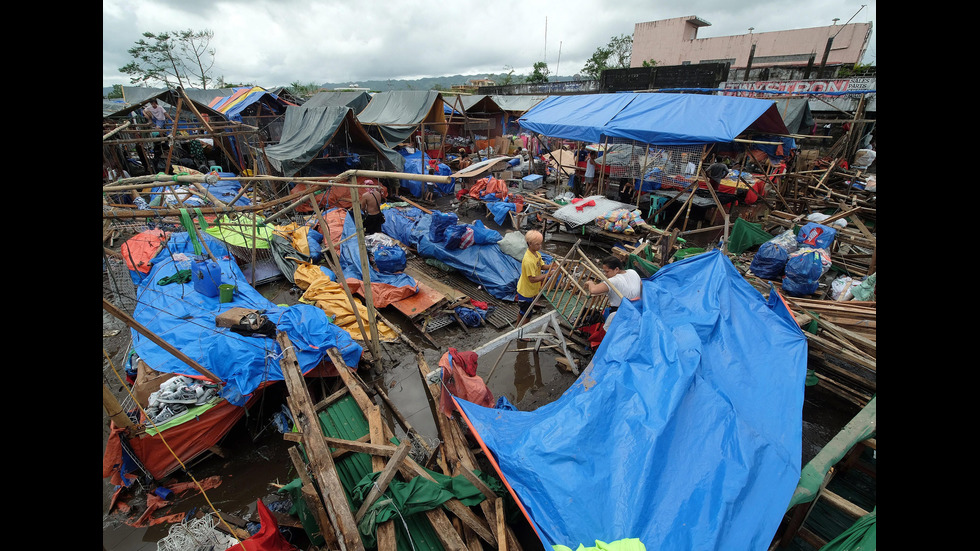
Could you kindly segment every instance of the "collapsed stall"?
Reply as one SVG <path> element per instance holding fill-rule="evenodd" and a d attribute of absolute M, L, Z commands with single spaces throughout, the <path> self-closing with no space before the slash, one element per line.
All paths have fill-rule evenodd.
<path fill-rule="evenodd" d="M 641 303 L 624 302 L 588 369 L 559 400 L 530 412 L 484 408 L 458 398 L 454 401 L 544 544 L 574 547 L 637 537 L 650 549 L 736 549 L 765 548 L 775 531 L 799 479 L 801 458 L 803 383 L 806 372 L 806 339 L 775 292 L 767 299 L 746 283 L 723 254 L 715 251 L 669 265 L 644 282 Z"/>
<path fill-rule="evenodd" d="M 366 108 L 357 115 L 357 119 L 367 130 L 371 136 L 390 148 L 398 148 L 398 152 L 405 158 L 403 171 L 408 173 L 450 175 L 449 167 L 440 162 L 444 155 L 444 148 L 447 126 L 442 95 L 435 91 L 395 91 L 376 94 Z M 409 190 L 416 197 L 422 196 L 425 185 L 422 181 L 403 179 L 401 185 Z M 435 190 L 442 194 L 453 192 L 453 184 L 435 185 Z"/>
<path fill-rule="evenodd" d="M 136 262 L 131 272 L 139 298 L 132 316 L 133 354 L 129 361 L 140 413 L 128 437 L 117 432 L 107 448 L 104 463 L 105 476 L 118 476 L 117 483 L 128 480 L 123 475 L 138 466 L 158 480 L 218 443 L 244 414 L 245 407 L 267 383 L 283 379 L 278 363 L 270 360 L 282 353 L 273 337 L 277 330 L 289 334 L 304 374 L 331 362 L 325 356 L 327 348 L 336 347 L 348 365 L 357 365 L 363 349 L 346 332 L 331 323 L 322 310 L 306 305 L 279 308 L 254 289 L 220 242 L 205 236 L 197 237 L 187 233 L 164 234 L 158 230 L 138 235 L 131 239 L 139 257 L 152 259 Z M 185 376 L 173 391 L 185 393 L 171 401 L 164 397 L 162 383 L 175 376 Z M 193 380 L 204 383 L 201 393 L 185 395 Z M 251 318 L 251 323 L 232 322 Z"/>
<path fill-rule="evenodd" d="M 358 121 L 350 107 L 335 105 L 313 105 L 309 102 L 301 106 L 291 106 L 287 109 L 280 143 L 265 148 L 265 155 L 274 172 L 287 176 L 335 175 L 352 168 L 364 168 L 374 170 L 402 170 L 404 162 L 402 156 L 371 138 Z"/>

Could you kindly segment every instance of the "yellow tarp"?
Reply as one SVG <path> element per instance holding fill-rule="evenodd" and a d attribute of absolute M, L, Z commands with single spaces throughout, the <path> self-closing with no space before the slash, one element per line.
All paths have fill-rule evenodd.
<path fill-rule="evenodd" d="M 305 302 L 313 304 L 326 312 L 328 316 L 334 316 L 334 324 L 345 330 L 356 340 L 363 341 L 362 336 L 349 300 L 340 284 L 332 281 L 317 266 L 310 264 L 301 264 L 294 273 L 295 284 L 305 291 L 301 298 Z M 386 342 L 394 341 L 398 336 L 393 330 L 378 320 L 377 325 L 380 338 Z M 370 337 L 370 330 L 368 326 L 368 314 L 366 306 L 358 302 L 357 307 L 365 328 Z"/>
<path fill-rule="evenodd" d="M 294 249 L 298 252 L 309 257 L 310 253 L 308 238 L 309 226 L 301 226 L 295 223 L 291 223 L 284 226 L 276 226 L 275 233 L 290 241 Z"/>

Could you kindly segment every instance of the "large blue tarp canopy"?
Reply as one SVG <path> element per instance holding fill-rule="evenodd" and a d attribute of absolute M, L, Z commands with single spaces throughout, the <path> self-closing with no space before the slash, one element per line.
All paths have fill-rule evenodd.
<path fill-rule="evenodd" d="M 638 303 L 623 302 L 589 368 L 557 401 L 530 412 L 489 409 L 458 399 L 457 404 L 497 464 L 502 475 L 519 498 L 535 530 L 546 545 L 591 546 L 597 540 L 608 542 L 637 537 L 651 550 L 766 550 L 799 480 L 802 442 L 802 412 L 807 350 L 806 339 L 775 292 L 767 299 L 743 280 L 726 256 L 715 250 L 667 266 L 643 282 L 643 297 Z"/>
<path fill-rule="evenodd" d="M 179 253 L 193 258 L 195 250 L 187 233 L 171 234 L 167 243 L 153 261 L 153 266 L 149 274 L 141 278 L 137 288 L 138 298 L 133 317 L 148 329 L 206 368 L 227 383 L 221 395 L 238 406 L 264 382 L 283 380 L 279 359 L 281 351 L 274 339 L 259 336 L 246 337 L 215 326 L 215 317 L 230 308 L 237 307 L 264 310 L 267 317 L 289 336 L 304 374 L 320 364 L 329 348 L 337 347 L 348 366 L 357 366 L 362 350 L 346 331 L 330 323 L 325 313 L 315 306 L 298 305 L 287 308 L 276 306 L 248 284 L 245 276 L 220 242 L 205 235 L 207 245 L 218 260 L 222 282 L 238 286 L 233 302 L 220 303 L 218 297 L 208 297 L 196 291 L 192 282 L 160 285 L 160 280 L 175 275 L 180 267 L 173 257 Z M 132 334 L 134 352 L 155 371 L 196 376 L 196 371 L 134 330 Z"/>
<path fill-rule="evenodd" d="M 689 145 L 731 141 L 746 130 L 777 134 L 789 134 L 773 101 L 753 98 L 692 94 L 629 93 L 625 94 L 598 94 L 548 97 L 520 118 L 520 127 L 548 136 L 590 142 L 599 142 L 606 138 L 632 139 L 643 143 L 661 145 Z"/>

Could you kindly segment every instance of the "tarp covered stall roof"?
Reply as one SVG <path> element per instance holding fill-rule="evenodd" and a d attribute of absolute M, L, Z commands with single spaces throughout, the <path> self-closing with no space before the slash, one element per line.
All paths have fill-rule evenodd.
<path fill-rule="evenodd" d="M 381 158 L 386 160 L 386 166 L 378 168 L 399 171 L 405 166 L 402 156 L 374 140 L 358 122 L 351 108 L 344 106 L 318 106 L 308 102 L 302 106 L 291 106 L 287 108 L 282 133 L 282 138 L 279 144 L 266 147 L 265 154 L 273 168 L 286 176 L 294 176 L 314 159 L 341 133 L 345 145 L 355 144 L 364 150 L 372 150 L 378 153 Z"/>
<path fill-rule="evenodd" d="M 748 284 L 719 250 L 667 265 L 644 282 L 641 301 L 622 303 L 589 368 L 558 400 L 530 412 L 487 409 L 457 398 L 456 403 L 523 508 L 546 548 L 558 544 L 571 547 L 638 537 L 648 550 L 766 549 L 781 520 L 799 479 L 802 442 L 802 412 L 807 353 L 806 339 L 780 298 L 773 292 L 768 300 Z"/>
<path fill-rule="evenodd" d="M 231 95 L 213 98 L 209 104 L 209 106 L 226 115 L 229 120 L 241 121 L 243 112 L 249 107 L 257 103 L 262 102 L 266 104 L 274 114 L 282 114 L 289 104 L 276 96 L 260 87 L 244 87 L 235 89 Z"/>
<path fill-rule="evenodd" d="M 319 107 L 330 106 L 344 106 L 349 107 L 354 110 L 355 114 L 359 113 L 371 102 L 371 96 L 366 92 L 318 92 L 311 97 L 302 105 Z"/>
<path fill-rule="evenodd" d="M 172 114 L 181 98 L 179 91 L 159 88 L 124 87 L 124 94 L 127 98 L 125 104 L 120 104 L 120 109 L 103 116 L 107 118 L 116 118 L 126 116 L 133 112 L 140 112 L 151 100 L 155 99 Z M 207 102 L 199 100 L 188 94 L 197 111 L 220 120 L 224 118 L 224 114 L 209 107 Z M 193 111 L 185 106 L 181 113 L 181 118 L 193 117 Z M 139 90 L 139 93 L 126 94 L 125 90 Z M 139 101 L 131 101 L 128 97 L 139 97 Z M 153 94 L 145 93 L 152 90 Z"/>
<path fill-rule="evenodd" d="M 520 123 L 523 128 L 548 136 L 591 142 L 598 142 L 605 138 L 618 138 L 659 145 L 689 145 L 731 141 L 747 130 L 776 134 L 788 134 L 787 130 L 772 100 L 691 94 L 651 94 L 604 94 L 549 97 L 521 117 Z"/>
<path fill-rule="evenodd" d="M 123 86 L 122 89 L 125 100 L 129 103 L 141 103 L 154 97 L 160 97 L 160 94 L 172 91 L 165 88 L 132 87 Z M 228 96 L 234 93 L 234 89 L 228 88 L 206 89 L 207 90 L 186 88 L 184 90 L 190 99 L 201 104 L 208 105 L 216 98 Z"/>
<path fill-rule="evenodd" d="M 529 110 L 547 98 L 549 96 L 521 95 L 493 95 L 489 97 L 503 110 L 512 113 L 523 113 Z"/>
<path fill-rule="evenodd" d="M 403 142 L 423 123 L 432 124 L 437 132 L 444 134 L 446 130 L 442 96 L 439 92 L 431 91 L 393 91 L 376 94 L 368 105 L 357 117 L 360 123 L 368 129 L 372 136 L 390 146 Z"/>
<path fill-rule="evenodd" d="M 784 98 L 774 100 L 778 111 L 782 118 L 789 132 L 793 134 L 806 133 L 815 124 L 815 120 L 809 106 L 809 100 L 805 98 Z"/>

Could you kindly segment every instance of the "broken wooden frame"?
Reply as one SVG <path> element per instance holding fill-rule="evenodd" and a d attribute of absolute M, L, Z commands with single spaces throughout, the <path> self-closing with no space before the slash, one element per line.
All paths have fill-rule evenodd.
<path fill-rule="evenodd" d="M 303 463 L 295 449 L 290 451 L 303 482 L 302 494 L 311 507 L 328 547 L 351 551 L 363 549 L 355 521 L 397 472 L 407 480 L 417 476 L 432 477 L 408 455 L 408 446 L 404 443 L 397 447 L 389 443 L 394 434 L 392 427 L 384 422 L 379 405 L 373 402 L 364 383 L 345 365 L 337 349 L 330 349 L 327 354 L 335 366 L 345 387 L 318 404 L 313 404 L 286 334 L 280 332 L 277 338 L 283 351 L 281 363 L 289 394 L 287 402 L 300 431 L 283 435 L 288 440 L 302 443 L 309 459 L 308 463 Z M 477 551 L 483 547 L 479 539 L 497 549 L 521 549 L 511 529 L 500 525 L 502 519 L 489 496 L 481 506 L 486 518 L 481 518 L 456 499 L 449 500 L 441 507 L 422 513 L 427 517 L 444 548 L 459 551 Z M 376 484 L 377 492 L 373 490 L 357 513 L 351 512 L 334 463 L 334 457 L 345 450 L 371 454 L 373 471 L 382 473 Z M 318 419 L 318 410 L 348 394 L 354 399 L 369 425 L 368 442 L 340 440 L 323 436 Z M 445 422 L 440 428 L 442 460 L 445 474 L 472 477 L 475 461 L 467 446 L 455 444 L 465 441 L 457 426 L 453 433 Z M 378 526 L 378 550 L 395 551 L 397 544 L 393 521 Z M 485 485 L 473 483 L 486 495 Z M 498 545 L 500 533 L 505 534 L 505 540 Z M 449 513 L 458 521 L 458 527 L 450 520 Z M 385 406 L 397 411 L 385 398 Z M 319 490 L 313 487 L 313 481 L 319 485 Z M 332 453 L 330 447 L 339 449 Z"/>

